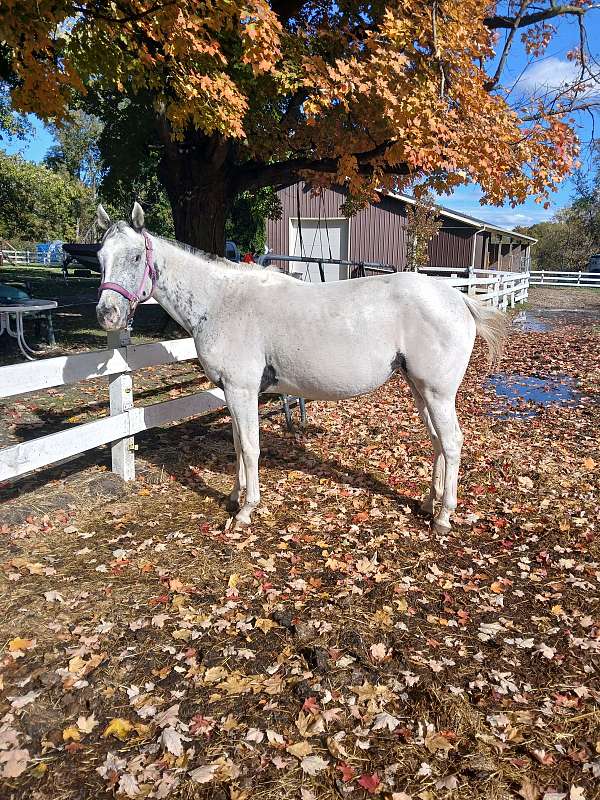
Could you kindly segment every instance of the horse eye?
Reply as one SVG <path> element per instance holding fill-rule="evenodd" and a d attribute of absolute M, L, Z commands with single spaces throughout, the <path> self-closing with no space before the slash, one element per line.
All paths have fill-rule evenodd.
<path fill-rule="evenodd" d="M 141 254 L 138 254 L 135 259 L 136 262 L 139 262 L 141 258 Z"/>

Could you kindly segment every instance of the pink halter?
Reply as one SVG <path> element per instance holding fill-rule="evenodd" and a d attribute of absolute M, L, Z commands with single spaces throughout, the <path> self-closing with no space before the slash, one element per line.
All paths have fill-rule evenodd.
<path fill-rule="evenodd" d="M 128 318 L 132 319 L 136 306 L 141 302 L 146 302 L 152 295 L 157 277 L 154 261 L 153 248 L 152 241 L 146 230 L 141 231 L 145 241 L 145 269 L 136 293 L 131 292 L 119 284 L 111 282 L 102 282 L 99 287 L 98 293 L 99 297 L 104 290 L 109 289 L 118 293 L 129 301 L 130 307 Z M 149 277 L 151 281 L 151 290 L 147 297 L 141 300 L 141 297 L 146 280 Z"/>

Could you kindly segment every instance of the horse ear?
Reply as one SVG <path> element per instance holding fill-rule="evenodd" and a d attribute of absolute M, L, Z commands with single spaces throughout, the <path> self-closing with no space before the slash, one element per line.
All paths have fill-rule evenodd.
<path fill-rule="evenodd" d="M 141 230 L 144 226 L 144 212 L 140 204 L 136 201 L 134 204 L 132 212 L 132 220 L 134 229 Z"/>
<path fill-rule="evenodd" d="M 107 230 L 110 226 L 111 222 L 109 217 L 107 213 L 100 203 L 97 208 L 96 223 L 97 221 L 98 226 L 104 230 Z"/>

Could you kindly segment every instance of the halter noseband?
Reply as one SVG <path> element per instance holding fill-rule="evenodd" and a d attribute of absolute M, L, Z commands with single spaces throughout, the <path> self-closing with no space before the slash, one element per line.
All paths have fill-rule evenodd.
<path fill-rule="evenodd" d="M 138 303 L 146 302 L 152 295 L 157 278 L 156 267 L 155 269 L 152 240 L 145 229 L 141 231 L 145 241 L 145 269 L 136 293 L 131 292 L 119 284 L 112 282 L 102 282 L 99 287 L 98 296 L 106 289 L 113 290 L 128 300 L 130 304 L 128 319 L 132 318 Z M 142 299 L 143 288 L 148 277 L 150 278 L 151 284 L 151 289 L 148 296 Z"/>

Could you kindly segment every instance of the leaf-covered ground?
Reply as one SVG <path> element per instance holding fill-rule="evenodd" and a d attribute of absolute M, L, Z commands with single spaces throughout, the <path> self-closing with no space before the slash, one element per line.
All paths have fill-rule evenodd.
<path fill-rule="evenodd" d="M 233 447 L 226 416 L 218 415 L 155 433 L 142 442 L 148 468 L 130 495 L 97 509 L 68 508 L 20 527 L 2 526 L 0 761 L 1 798 L 49 800 L 119 797 L 189 800 L 409 798 L 592 800 L 600 795 L 600 689 L 598 675 L 600 624 L 599 494 L 600 326 L 592 317 L 566 315 L 546 331 L 513 330 L 503 368 L 512 374 L 571 379 L 585 398 L 576 406 L 528 406 L 512 417 L 482 380 L 483 354 L 479 345 L 458 401 L 465 441 L 456 527 L 449 536 L 436 535 L 415 508 L 430 475 L 430 448 L 405 386 L 396 379 L 371 396 L 338 404 L 310 403 L 308 429 L 293 436 L 284 431 L 279 415 L 263 422 L 261 482 L 264 503 L 249 531 L 229 528 L 223 502 L 232 480 Z"/>

